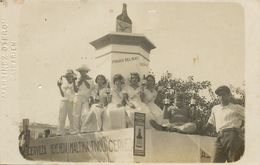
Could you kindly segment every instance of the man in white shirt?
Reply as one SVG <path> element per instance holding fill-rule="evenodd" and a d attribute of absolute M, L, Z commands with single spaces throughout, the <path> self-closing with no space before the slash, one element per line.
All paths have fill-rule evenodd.
<path fill-rule="evenodd" d="M 91 94 L 91 92 L 94 88 L 94 82 L 92 78 L 87 75 L 87 74 L 90 70 L 90 68 L 86 65 L 83 64 L 82 66 L 77 69 L 76 69 L 80 74 L 81 75 L 77 82 L 73 81 L 74 91 L 76 92 L 73 107 L 73 130 L 71 133 L 71 134 L 75 134 L 83 132 L 88 132 L 91 126 L 88 124 L 88 120 L 84 118 L 88 118 L 91 119 L 90 112 L 90 108 L 89 101 Z"/>
<path fill-rule="evenodd" d="M 69 119 L 70 125 L 70 130 L 71 132 L 73 122 L 73 118 L 72 114 L 73 110 L 73 102 L 75 94 L 73 87 L 73 83 L 74 76 L 72 75 L 75 75 L 73 71 L 74 70 L 68 69 L 66 74 L 61 77 L 57 84 L 59 88 L 62 98 L 60 107 L 59 116 L 59 120 L 57 130 L 57 134 L 58 136 L 63 135 L 65 135 L 64 129 L 67 116 L 67 114 Z M 67 82 L 62 85 L 62 77 L 66 78 Z"/>
<path fill-rule="evenodd" d="M 244 132 L 244 107 L 234 104 L 230 103 L 231 92 L 228 86 L 221 86 L 216 89 L 215 93 L 217 94 L 220 104 L 213 107 L 211 113 L 211 115 L 206 126 L 206 130 L 212 129 L 214 127 L 218 133 L 217 139 L 215 143 L 214 150 L 215 151 L 211 162 L 233 162 L 239 160 L 243 154 L 244 146 L 244 141 L 242 137 L 242 133 Z"/>

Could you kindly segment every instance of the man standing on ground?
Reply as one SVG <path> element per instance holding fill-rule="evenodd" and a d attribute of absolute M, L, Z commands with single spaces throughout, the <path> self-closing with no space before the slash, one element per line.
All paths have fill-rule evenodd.
<path fill-rule="evenodd" d="M 229 87 L 225 86 L 221 86 L 216 89 L 215 93 L 217 94 L 220 104 L 213 107 L 211 113 L 211 115 L 209 119 L 206 128 L 205 132 L 214 127 L 218 133 L 217 139 L 214 146 L 214 154 L 211 162 L 233 162 L 239 160 L 243 154 L 244 146 L 244 141 L 242 135 L 244 131 L 244 109 L 242 106 L 230 103 L 231 93 Z"/>

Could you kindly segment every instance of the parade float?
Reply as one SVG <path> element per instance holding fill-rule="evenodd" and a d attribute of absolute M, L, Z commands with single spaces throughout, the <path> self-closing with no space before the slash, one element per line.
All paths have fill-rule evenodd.
<path fill-rule="evenodd" d="M 44 138 L 30 140 L 30 138 L 25 139 L 25 145 L 23 146 L 24 156 L 27 160 L 46 161 L 71 162 L 105 162 L 128 163 L 182 163 L 209 162 L 213 152 L 213 146 L 215 139 L 214 137 L 184 134 L 172 132 L 164 132 L 151 129 L 144 129 L 144 121 L 145 117 L 144 114 L 139 113 L 135 115 L 135 124 L 134 128 L 128 128 L 117 130 L 105 131 L 89 133 L 85 133 L 74 135 L 59 136 Z"/>
<path fill-rule="evenodd" d="M 36 139 L 30 139 L 30 132 L 29 121 L 24 120 L 24 135 L 25 142 L 21 149 L 24 157 L 29 160 L 46 161 L 71 162 L 105 162 L 128 163 L 184 163 L 209 162 L 213 152 L 213 147 L 215 139 L 214 137 L 178 133 L 174 132 L 169 132 L 157 131 L 153 129 L 145 129 L 145 114 L 139 113 L 135 113 L 135 120 L 134 127 L 116 130 L 85 133 L 73 135 L 59 136 Z M 116 26 L 116 32 L 112 32 L 89 43 L 96 49 L 95 62 L 95 71 L 102 73 L 111 80 L 114 75 L 119 73 L 126 77 L 132 72 L 137 72 L 142 76 L 149 73 L 149 58 L 151 50 L 155 48 L 154 44 L 150 41 L 142 34 L 132 33 L 132 23 L 126 12 L 126 4 L 123 5 L 123 13 L 117 17 Z"/>

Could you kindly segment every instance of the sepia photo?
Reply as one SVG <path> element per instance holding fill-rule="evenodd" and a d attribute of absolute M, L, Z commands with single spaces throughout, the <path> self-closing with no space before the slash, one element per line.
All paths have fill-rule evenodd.
<path fill-rule="evenodd" d="M 220 163 L 255 164 L 259 163 L 260 135 L 260 126 L 256 124 L 259 118 L 259 47 L 259 6 L 259 2 L 252 0 L 248 2 L 236 1 L 92 1 L 4 1 L 0 1 L 1 31 L 1 133 L 3 137 L 0 141 L 2 146 L 0 162 L 15 164 L 36 164 L 41 163 L 52 164 L 69 162 L 94 163 Z"/>

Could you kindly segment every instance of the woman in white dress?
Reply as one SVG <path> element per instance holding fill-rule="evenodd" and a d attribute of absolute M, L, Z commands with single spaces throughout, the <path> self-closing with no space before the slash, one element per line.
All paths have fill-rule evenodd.
<path fill-rule="evenodd" d="M 162 124 L 167 122 L 167 121 L 163 119 L 163 112 L 154 102 L 157 96 L 157 92 L 154 88 L 155 82 L 155 77 L 151 75 L 147 75 L 149 76 L 146 76 L 147 83 L 145 88 L 144 89 L 144 102 L 148 107 L 152 115 L 154 120 L 158 123 Z"/>
<path fill-rule="evenodd" d="M 108 97 L 108 104 L 107 108 L 102 115 L 103 125 L 103 127 L 102 125 L 104 131 L 108 130 L 117 129 L 126 128 L 126 114 L 124 105 L 125 103 L 125 98 L 124 92 L 122 88 L 123 80 L 123 76 L 120 74 L 116 74 L 113 78 L 114 89 L 113 87 L 111 90 L 110 97 Z"/>
<path fill-rule="evenodd" d="M 83 114 L 90 117 L 87 118 L 88 120 L 83 121 L 83 124 L 88 127 L 89 127 L 89 129 L 83 132 L 90 132 L 101 131 L 102 127 L 102 120 L 101 116 L 104 110 L 104 108 L 107 104 L 106 98 L 107 96 L 105 92 L 106 92 L 106 84 L 107 82 L 105 76 L 101 75 L 98 75 L 95 80 L 95 83 L 98 85 L 92 90 L 91 94 L 92 98 L 90 104 L 92 104 L 90 110 L 88 114 Z"/>
<path fill-rule="evenodd" d="M 139 85 L 140 79 L 140 78 L 139 74 L 135 72 L 136 73 L 130 73 L 130 85 L 125 87 L 124 89 L 126 93 L 126 104 L 127 102 L 126 110 L 128 117 L 128 122 L 127 120 L 128 126 L 129 127 L 133 127 L 134 125 L 134 112 L 146 113 L 146 128 L 151 128 L 149 121 L 152 117 L 152 116 L 149 109 L 146 104 L 143 103 L 144 95 L 144 87 Z"/>

